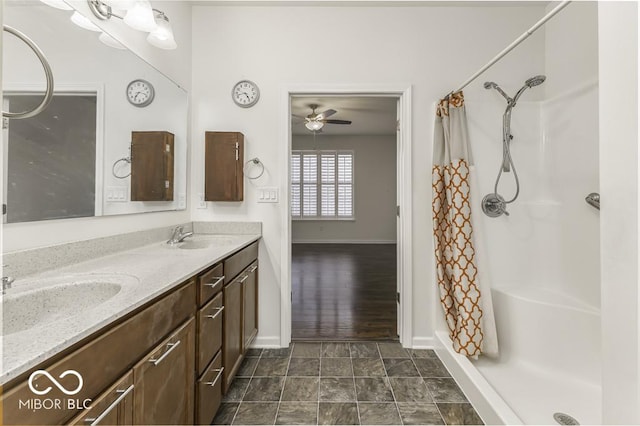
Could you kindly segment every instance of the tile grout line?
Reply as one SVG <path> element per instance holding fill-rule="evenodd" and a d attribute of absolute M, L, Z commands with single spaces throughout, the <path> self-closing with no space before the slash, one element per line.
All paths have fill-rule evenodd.
<path fill-rule="evenodd" d="M 256 367 L 251 374 L 251 376 L 247 385 L 247 387 L 244 392 L 243 392 L 234 415 L 231 422 L 230 421 L 230 425 L 233 425 L 238 414 L 240 407 L 244 401 L 244 396 L 245 396 L 250 384 L 257 369 L 259 362 L 262 358 L 263 352 L 264 354 L 264 349 L 262 349 L 260 355 L 257 359 Z"/>
<path fill-rule="evenodd" d="M 282 399 L 287 380 L 287 376 L 292 357 L 293 353 L 293 350 L 295 346 L 295 342 L 291 348 L 291 353 L 290 351 L 287 363 L 287 366 L 284 373 L 283 381 L 277 408 L 276 411 L 273 424 L 275 425 L 276 424 L 282 401 Z"/>
<path fill-rule="evenodd" d="M 360 414 L 359 400 L 357 392 L 357 388 L 355 380 L 355 373 L 352 377 L 353 381 L 354 390 L 356 405 L 356 410 L 358 418 L 358 425 L 362 425 L 362 422 Z M 352 371 L 353 373 L 353 364 L 351 356 L 351 344 L 349 344 L 350 356 Z M 376 343 L 376 347 L 377 349 L 377 345 Z"/>
<path fill-rule="evenodd" d="M 440 409 L 435 399 L 433 394 L 427 385 L 425 381 L 421 371 L 417 368 L 417 365 L 413 356 L 411 356 L 411 359 L 412 363 L 418 372 L 420 377 L 423 381 L 428 392 L 439 415 L 444 425 L 448 425 L 444 418 Z"/>
<path fill-rule="evenodd" d="M 380 354 L 381 358 L 381 361 L 383 365 L 383 368 L 385 372 L 385 377 L 386 377 L 390 387 L 394 402 L 396 410 L 398 414 L 400 420 L 400 424 L 404 426 L 404 421 L 402 417 L 399 409 L 398 402 L 395 395 L 395 392 L 391 383 L 391 379 L 388 375 L 386 371 L 386 369 L 384 365 L 384 361 L 382 360 L 382 356 L 378 343 L 378 350 Z"/>

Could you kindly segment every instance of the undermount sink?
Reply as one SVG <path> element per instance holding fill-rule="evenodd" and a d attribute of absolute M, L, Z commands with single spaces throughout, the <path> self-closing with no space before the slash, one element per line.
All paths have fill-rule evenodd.
<path fill-rule="evenodd" d="M 64 277 L 49 281 L 39 281 L 31 288 L 24 290 L 16 288 L 8 291 L 3 298 L 3 322 L 1 334 L 5 336 L 65 319 L 83 313 L 109 300 L 118 294 L 125 284 L 138 280 L 134 277 L 126 276 L 98 276 L 85 277 Z"/>
<path fill-rule="evenodd" d="M 199 241 L 190 241 L 188 240 L 184 242 L 179 244 L 178 247 L 180 249 L 202 249 L 210 247 L 213 243 L 213 242 L 201 240 Z"/>

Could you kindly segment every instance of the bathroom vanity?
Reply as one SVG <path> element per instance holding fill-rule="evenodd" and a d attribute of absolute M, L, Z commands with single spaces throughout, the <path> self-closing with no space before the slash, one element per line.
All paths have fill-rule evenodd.
<path fill-rule="evenodd" d="M 24 330 L 4 329 L 5 361 L 3 376 L 3 424 L 210 424 L 219 406 L 223 393 L 229 386 L 258 330 L 258 235 L 197 235 L 173 246 L 158 242 L 131 250 L 49 271 L 48 278 L 39 275 L 7 292 L 7 300 L 32 297 L 32 293 L 45 292 L 47 300 L 60 299 L 59 292 L 72 285 L 71 300 L 75 295 L 79 306 L 65 318 L 39 324 Z M 97 305 L 85 304 L 83 288 L 88 285 L 104 289 L 88 297 L 98 299 Z M 119 285 L 119 291 L 103 292 Z"/>

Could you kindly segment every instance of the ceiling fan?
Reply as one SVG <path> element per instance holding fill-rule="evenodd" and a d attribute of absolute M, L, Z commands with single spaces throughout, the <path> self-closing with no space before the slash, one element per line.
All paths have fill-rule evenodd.
<path fill-rule="evenodd" d="M 313 132 L 320 132 L 324 125 L 325 124 L 334 124 L 349 125 L 353 122 L 349 120 L 329 119 L 327 118 L 337 113 L 337 111 L 333 109 L 329 109 L 323 112 L 319 113 L 315 112 L 319 105 L 315 104 L 310 104 L 309 106 L 312 110 L 311 114 L 310 114 L 305 117 L 294 115 L 292 116 L 305 120 L 304 124 L 307 129 Z"/>

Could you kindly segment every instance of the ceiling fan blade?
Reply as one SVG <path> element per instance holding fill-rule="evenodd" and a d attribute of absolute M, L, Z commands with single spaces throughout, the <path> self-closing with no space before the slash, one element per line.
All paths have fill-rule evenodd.
<path fill-rule="evenodd" d="M 352 124 L 352 121 L 348 120 L 341 120 L 335 119 L 331 119 L 329 120 L 320 120 L 323 122 L 329 124 L 340 124 L 347 125 Z"/>
<path fill-rule="evenodd" d="M 304 119 L 303 120 L 307 118 L 305 116 L 301 116 L 296 114 L 291 114 L 292 117 L 300 119 Z"/>
<path fill-rule="evenodd" d="M 323 120 L 330 116 L 331 116 L 338 112 L 337 111 L 332 109 L 330 109 L 318 114 L 316 117 L 317 120 Z"/>

